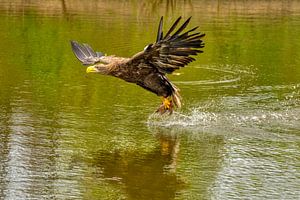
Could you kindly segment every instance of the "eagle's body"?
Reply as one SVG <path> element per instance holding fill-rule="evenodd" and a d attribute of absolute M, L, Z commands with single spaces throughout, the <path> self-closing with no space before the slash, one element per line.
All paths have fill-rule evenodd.
<path fill-rule="evenodd" d="M 197 48 L 205 47 L 201 39 L 205 35 L 198 33 L 192 33 L 197 27 L 183 33 L 181 33 L 185 28 L 191 19 L 189 18 L 175 33 L 171 34 L 173 32 L 181 18 L 180 16 L 175 22 L 165 36 L 163 36 L 162 27 L 163 20 L 161 19 L 158 31 L 156 43 L 147 45 L 144 50 L 138 53 L 131 58 L 125 58 L 113 56 L 105 56 L 99 52 L 94 52 L 90 46 L 86 44 L 81 45 L 74 41 L 71 42 L 73 51 L 78 59 L 85 65 L 93 65 L 87 68 L 87 72 L 97 72 L 106 75 L 110 75 L 124 80 L 128 82 L 137 84 L 145 89 L 154 93 L 164 98 L 163 104 L 159 107 L 158 112 L 163 113 L 167 111 L 172 112 L 174 105 L 177 107 L 181 107 L 181 99 L 176 86 L 167 79 L 166 74 L 172 73 L 173 71 L 182 67 L 195 60 L 195 59 L 189 56 L 203 52 Z"/>

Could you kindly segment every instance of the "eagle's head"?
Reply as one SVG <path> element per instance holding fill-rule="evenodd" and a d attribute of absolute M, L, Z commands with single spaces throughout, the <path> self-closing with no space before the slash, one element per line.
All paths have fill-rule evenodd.
<path fill-rule="evenodd" d="M 96 64 L 98 65 L 94 65 L 87 67 L 86 72 L 87 73 L 97 73 L 104 74 L 108 74 L 109 71 L 106 65 L 102 64 Z"/>

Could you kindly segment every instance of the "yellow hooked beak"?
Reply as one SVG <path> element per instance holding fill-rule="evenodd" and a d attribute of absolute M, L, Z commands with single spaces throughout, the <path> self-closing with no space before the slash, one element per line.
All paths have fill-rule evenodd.
<path fill-rule="evenodd" d="M 97 72 L 96 68 L 93 66 L 89 66 L 88 68 L 87 66 L 86 73 Z"/>

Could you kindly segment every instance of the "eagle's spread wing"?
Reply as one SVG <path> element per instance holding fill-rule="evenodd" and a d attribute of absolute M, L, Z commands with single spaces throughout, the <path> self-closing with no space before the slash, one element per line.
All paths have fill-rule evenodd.
<path fill-rule="evenodd" d="M 83 65 L 89 65 L 97 63 L 101 61 L 101 59 L 104 55 L 100 52 L 96 52 L 87 44 L 79 44 L 79 43 L 75 41 L 71 41 L 71 43 L 72 49 L 75 55 L 78 59 L 78 60 L 82 62 Z"/>
<path fill-rule="evenodd" d="M 199 49 L 204 47 L 204 42 L 200 39 L 206 35 L 199 32 L 194 32 L 198 27 L 193 28 L 185 32 L 183 32 L 189 23 L 191 18 L 189 18 L 174 32 L 181 18 L 180 16 L 174 23 L 165 35 L 163 35 L 163 18 L 162 16 L 159 24 L 156 42 L 145 47 L 144 51 L 137 54 L 128 62 L 139 63 L 137 62 L 145 63 L 145 62 L 158 69 L 159 72 L 164 74 L 167 73 L 171 73 L 175 70 L 180 68 L 195 60 L 191 55 L 196 55 L 203 52 L 203 51 Z"/>

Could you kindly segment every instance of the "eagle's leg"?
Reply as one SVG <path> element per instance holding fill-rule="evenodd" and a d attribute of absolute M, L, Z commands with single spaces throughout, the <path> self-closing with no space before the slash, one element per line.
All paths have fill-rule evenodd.
<path fill-rule="evenodd" d="M 162 103 L 159 108 L 158 108 L 156 112 L 160 112 L 158 113 L 163 114 L 167 112 L 168 110 L 169 114 L 172 114 L 174 105 L 173 104 L 172 99 L 169 95 L 169 97 L 163 97 L 162 99 Z"/>

